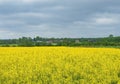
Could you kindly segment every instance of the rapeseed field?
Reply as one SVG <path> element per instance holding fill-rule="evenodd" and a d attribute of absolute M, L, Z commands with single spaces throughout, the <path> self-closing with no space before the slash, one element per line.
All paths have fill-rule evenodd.
<path fill-rule="evenodd" d="M 64 47 L 17 47 L 1 47 L 0 50 L 0 84 L 120 84 L 120 49 L 108 48 L 84 48 Z"/>

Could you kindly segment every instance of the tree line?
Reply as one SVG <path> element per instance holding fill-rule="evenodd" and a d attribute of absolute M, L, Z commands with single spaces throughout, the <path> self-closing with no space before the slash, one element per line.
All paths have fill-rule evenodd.
<path fill-rule="evenodd" d="M 90 46 L 94 47 L 99 46 L 97 47 L 102 46 L 120 46 L 120 36 L 113 37 L 115 36 L 111 35 L 107 36 L 109 37 L 95 38 L 45 38 L 38 36 L 34 37 L 36 38 L 27 37 L 23 37 L 16 39 L 1 39 L 0 42 L 0 46 L 7 47 L 16 47 L 20 46 L 24 47 L 22 46 L 26 47 L 39 46 L 81 46 L 92 47 Z"/>

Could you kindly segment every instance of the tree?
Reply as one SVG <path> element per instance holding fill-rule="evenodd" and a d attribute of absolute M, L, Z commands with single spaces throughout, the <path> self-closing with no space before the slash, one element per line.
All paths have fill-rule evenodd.
<path fill-rule="evenodd" d="M 110 34 L 109 36 L 110 38 L 114 37 L 113 34 Z"/>
<path fill-rule="evenodd" d="M 31 37 L 21 37 L 23 38 L 19 38 L 19 46 L 33 46 L 33 41 Z"/>
<path fill-rule="evenodd" d="M 38 36 L 37 35 L 34 39 L 34 41 L 38 41 L 42 40 L 42 38 Z"/>

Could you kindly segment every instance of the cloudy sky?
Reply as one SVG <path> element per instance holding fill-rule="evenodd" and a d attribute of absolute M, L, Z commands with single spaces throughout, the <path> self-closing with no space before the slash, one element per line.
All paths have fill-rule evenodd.
<path fill-rule="evenodd" d="M 112 35 L 119 36 L 120 34 L 120 0 L 0 0 L 0 39 L 7 38 L 16 38 L 24 36 L 28 36 L 33 37 L 37 36 L 46 37 L 94 37 L 100 37 L 107 36 L 110 34 L 114 34 Z"/>

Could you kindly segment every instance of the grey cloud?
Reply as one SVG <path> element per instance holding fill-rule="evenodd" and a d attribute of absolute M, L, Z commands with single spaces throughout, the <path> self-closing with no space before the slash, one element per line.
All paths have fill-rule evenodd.
<path fill-rule="evenodd" d="M 117 1 L 109 0 L 63 0 L 59 1 L 55 0 L 1 0 L 0 3 L 0 38 L 15 38 L 23 36 L 29 36 L 33 37 L 37 35 L 39 35 L 45 37 L 97 37 L 109 35 L 109 34 L 120 35 L 119 33 L 120 29 L 119 27 L 120 19 L 120 5 L 119 7 L 120 1 L 116 0 Z"/>

